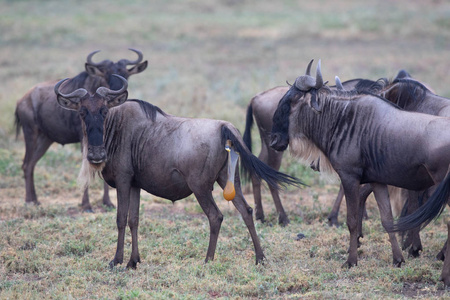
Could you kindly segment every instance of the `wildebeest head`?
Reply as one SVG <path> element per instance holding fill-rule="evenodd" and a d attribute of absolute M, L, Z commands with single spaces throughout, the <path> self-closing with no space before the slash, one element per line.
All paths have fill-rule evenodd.
<path fill-rule="evenodd" d="M 133 61 L 126 59 L 122 59 L 115 63 L 109 60 L 104 60 L 98 63 L 93 62 L 92 59 L 93 56 L 101 50 L 94 51 L 88 55 L 87 60 L 85 64 L 85 69 L 88 74 L 94 76 L 99 76 L 105 79 L 107 85 L 113 90 L 119 90 L 122 86 L 122 81 L 117 77 L 112 75 L 119 75 L 124 78 L 128 79 L 130 75 L 136 74 L 142 72 L 147 68 L 148 62 L 146 61 L 142 62 L 143 58 L 143 54 L 138 50 L 131 48 L 128 49 L 132 51 L 139 55 L 137 59 Z M 128 69 L 127 67 L 131 65 L 133 66 Z"/>
<path fill-rule="evenodd" d="M 116 78 L 123 84 L 119 90 L 114 90 L 104 87 L 99 87 L 93 95 L 90 95 L 87 90 L 80 88 L 68 94 L 63 94 L 59 91 L 61 86 L 67 79 L 62 80 L 57 83 L 54 89 L 57 96 L 57 102 L 64 108 L 78 112 L 82 122 L 83 134 L 85 139 L 84 146 L 87 146 L 86 153 L 86 157 L 90 164 L 98 167 L 107 160 L 104 142 L 104 122 L 109 109 L 125 102 L 128 96 L 127 87 L 127 80 L 121 76 L 117 75 L 111 75 Z"/>
<path fill-rule="evenodd" d="M 316 111 L 320 112 L 321 108 L 316 96 L 316 91 L 324 85 L 320 67 L 320 59 L 318 63 L 316 73 L 316 79 L 310 75 L 310 71 L 313 60 L 311 60 L 307 67 L 305 75 L 298 77 L 295 82 L 290 88 L 280 101 L 273 117 L 273 123 L 270 146 L 277 151 L 283 151 L 288 147 L 289 141 L 289 117 L 291 108 L 297 105 L 302 100 L 309 101 L 309 105 Z M 306 99 L 306 94 L 312 95 Z"/>

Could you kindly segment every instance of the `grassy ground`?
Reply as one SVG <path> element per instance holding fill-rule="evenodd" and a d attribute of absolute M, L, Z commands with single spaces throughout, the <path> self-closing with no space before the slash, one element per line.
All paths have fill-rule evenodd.
<path fill-rule="evenodd" d="M 23 135 L 16 140 L 13 126 L 15 103 L 35 84 L 46 80 L 76 76 L 82 70 L 87 54 L 101 48 L 96 60 L 134 58 L 128 47 L 140 49 L 150 64 L 146 72 L 130 77 L 129 96 L 146 100 L 175 115 L 229 120 L 243 131 L 246 106 L 254 94 L 294 79 L 302 73 L 311 58 L 322 58 L 322 70 L 325 80 L 333 81 L 336 74 L 342 79 L 392 77 L 403 68 L 433 88 L 439 94 L 450 98 L 450 4 L 445 1 L 308 1 L 235 1 L 121 1 L 0 1 L 0 257 L 0 298 L 169 298 L 208 299 L 212 298 L 365 299 L 418 297 L 423 298 L 450 298 L 450 294 L 438 280 L 443 264 L 434 259 L 446 237 L 446 214 L 422 232 L 424 251 L 420 259 L 407 258 L 404 268 L 392 268 L 390 246 L 381 226 L 374 200 L 369 203 L 369 219 L 364 226 L 365 238 L 359 252 L 359 265 L 349 270 L 339 267 L 345 262 L 349 236 L 346 227 L 328 228 L 326 218 L 338 189 L 338 185 L 325 183 L 316 174 L 287 157 L 281 168 L 309 183 L 311 187 L 300 190 L 290 189 L 283 193 L 284 203 L 292 222 L 286 229 L 277 225 L 274 207 L 269 192 L 264 192 L 264 203 L 269 222 L 256 224 L 267 261 L 264 266 L 255 266 L 252 245 L 244 224 L 233 207 L 223 200 L 219 187 L 215 192 L 217 202 L 225 216 L 214 261 L 204 265 L 208 239 L 208 221 L 192 196 L 175 204 L 143 193 L 142 198 L 139 239 L 142 262 L 136 271 L 125 271 L 122 266 L 110 271 L 107 266 L 114 254 L 116 241 L 115 212 L 101 208 L 101 183 L 97 181 L 91 190 L 91 198 L 95 205 L 95 214 L 80 213 L 81 194 L 75 184 L 81 158 L 78 145 L 53 145 L 36 167 L 35 178 L 40 207 L 24 206 L 24 185 L 20 166 L 24 153 Z M 125 260 L 130 253 L 131 237 L 127 234 Z M 250 189 L 246 195 L 249 204 L 254 204 Z M 345 220 L 345 204 L 341 209 L 341 220 Z M 301 240 L 295 239 L 300 232 L 306 236 Z M 254 130 L 254 143 L 259 143 Z"/>

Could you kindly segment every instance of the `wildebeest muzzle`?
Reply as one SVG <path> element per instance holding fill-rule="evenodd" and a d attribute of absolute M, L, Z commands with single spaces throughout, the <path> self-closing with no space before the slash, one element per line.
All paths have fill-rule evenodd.
<path fill-rule="evenodd" d="M 283 137 L 283 135 L 279 133 L 272 133 L 271 136 L 270 147 L 275 150 L 278 151 L 283 151 L 287 149 L 289 143 L 289 139 L 285 137 Z"/>
<path fill-rule="evenodd" d="M 86 157 L 89 162 L 95 164 L 99 164 L 105 162 L 107 157 L 105 147 L 103 146 L 88 146 L 87 157 Z"/>

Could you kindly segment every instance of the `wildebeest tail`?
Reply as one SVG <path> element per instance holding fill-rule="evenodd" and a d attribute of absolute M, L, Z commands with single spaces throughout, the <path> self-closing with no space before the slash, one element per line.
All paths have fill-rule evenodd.
<path fill-rule="evenodd" d="M 252 152 L 252 148 L 251 131 L 253 124 L 253 114 L 252 105 L 250 104 L 247 109 L 246 120 L 245 129 L 243 137 L 244 142 L 248 149 Z"/>
<path fill-rule="evenodd" d="M 419 227 L 423 228 L 427 225 L 434 219 L 438 217 L 443 211 L 448 201 L 450 193 L 450 172 L 441 183 L 440 183 L 435 191 L 425 204 L 419 207 L 419 209 L 407 216 L 401 218 L 387 231 L 404 231 Z"/>
<path fill-rule="evenodd" d="M 16 139 L 17 139 L 20 133 L 21 125 L 20 119 L 17 111 L 17 109 L 16 107 L 15 114 L 15 118 L 14 125 L 16 129 Z"/>
<path fill-rule="evenodd" d="M 293 185 L 295 186 L 306 185 L 298 179 L 294 177 L 277 171 L 272 168 L 261 161 L 255 156 L 251 153 L 249 149 L 242 143 L 242 139 L 240 139 L 226 126 L 222 126 L 222 131 L 221 133 L 223 146 L 225 147 L 226 140 L 230 140 L 232 144 L 235 151 L 239 153 L 241 166 L 242 166 L 245 176 L 251 175 L 256 175 L 256 177 L 265 181 L 270 185 L 280 189 L 280 186 Z"/>

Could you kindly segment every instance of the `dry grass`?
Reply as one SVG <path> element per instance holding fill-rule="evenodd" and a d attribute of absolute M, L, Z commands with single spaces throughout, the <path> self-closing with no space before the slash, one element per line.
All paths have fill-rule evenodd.
<path fill-rule="evenodd" d="M 203 264 L 209 237 L 207 220 L 193 197 L 174 203 L 142 193 L 140 232 L 140 249 L 142 262 L 136 271 L 110 270 L 106 267 L 114 255 L 116 238 L 115 211 L 107 211 L 100 205 L 101 185 L 98 181 L 91 190 L 96 213 L 82 214 L 78 205 L 82 197 L 75 184 L 81 157 L 78 145 L 53 145 L 36 167 L 36 187 L 42 207 L 24 207 L 24 191 L 21 167 L 24 150 L 22 134 L 16 142 L 13 127 L 15 103 L 35 84 L 47 80 L 74 76 L 83 70 L 86 55 L 93 50 L 102 49 L 96 60 L 134 58 L 127 47 L 139 48 L 149 61 L 148 71 L 130 78 L 129 96 L 151 102 L 171 114 L 229 120 L 243 131 L 246 105 L 254 94 L 294 79 L 301 74 L 311 58 L 321 58 L 324 77 L 331 82 L 336 74 L 342 79 L 392 77 L 402 68 L 431 86 L 439 94 L 450 98 L 450 52 L 450 5 L 445 1 L 317 1 L 306 4 L 301 1 L 193 1 L 101 1 L 1 1 L 0 24 L 0 230 L 0 299 L 23 298 L 173 298 L 194 299 L 227 298 L 340 299 L 418 298 L 450 297 L 449 293 L 438 280 L 443 263 L 433 260 L 446 238 L 445 215 L 422 232 L 424 252 L 420 259 L 407 258 L 406 266 L 399 269 L 392 267 L 390 246 L 381 226 L 374 200 L 369 203 L 369 219 L 364 226 L 365 238 L 359 252 L 359 265 L 349 270 L 340 268 L 346 258 L 348 235 L 347 227 L 329 228 L 325 220 L 338 189 L 337 184 L 327 184 L 311 171 L 286 158 L 281 168 L 312 185 L 299 191 L 290 189 L 282 195 L 292 223 L 286 228 L 277 226 L 274 206 L 268 192 L 263 193 L 268 223 L 256 225 L 267 260 L 265 266 L 255 266 L 253 249 L 246 229 L 236 210 L 222 199 L 220 189 L 215 189 L 216 200 L 225 217 L 221 231 L 215 261 Z M 246 193 L 248 203 L 253 204 L 252 193 Z M 306 237 L 298 242 L 295 238 L 302 232 Z M 346 220 L 343 204 L 341 220 Z M 131 252 L 127 244 L 126 257 Z"/>

